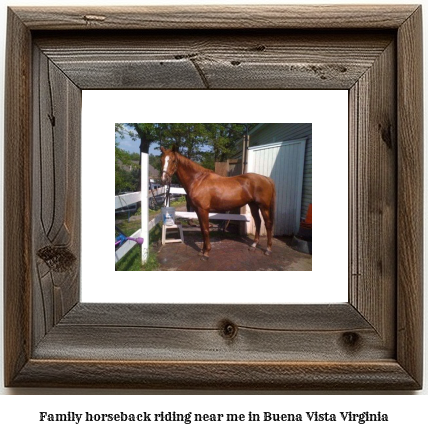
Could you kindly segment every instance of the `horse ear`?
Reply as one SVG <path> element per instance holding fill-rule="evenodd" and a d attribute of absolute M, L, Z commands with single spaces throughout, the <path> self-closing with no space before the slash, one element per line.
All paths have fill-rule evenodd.
<path fill-rule="evenodd" d="M 174 152 L 178 152 L 178 150 L 175 144 L 173 144 L 171 149 L 173 153 Z"/>
<path fill-rule="evenodd" d="M 160 149 L 162 153 L 165 153 L 165 149 L 162 145 L 160 148 Z"/>

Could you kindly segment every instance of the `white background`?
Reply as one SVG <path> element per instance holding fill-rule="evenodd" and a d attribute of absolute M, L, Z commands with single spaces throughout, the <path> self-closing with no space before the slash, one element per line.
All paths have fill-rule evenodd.
<path fill-rule="evenodd" d="M 59 429 L 65 432 L 93 432 L 94 427 L 53 424 L 49 425 L 37 423 L 39 411 L 65 412 L 72 411 L 110 412 L 115 411 L 147 411 L 151 412 L 163 410 L 247 413 L 249 411 L 303 412 L 316 410 L 333 412 L 346 411 L 386 411 L 392 416 L 392 422 L 385 425 L 373 424 L 339 424 L 319 423 L 314 426 L 317 431 L 322 433 L 343 432 L 345 427 L 347 432 L 374 433 L 385 429 L 389 432 L 401 430 L 422 432 L 426 427 L 427 387 L 421 392 L 416 392 L 408 396 L 398 393 L 385 396 L 380 393 L 359 394 L 354 392 L 343 395 L 331 393 L 327 396 L 301 393 L 293 396 L 285 390 L 263 396 L 259 393 L 252 396 L 244 396 L 231 392 L 225 395 L 221 392 L 209 391 L 201 396 L 193 396 L 191 391 L 184 396 L 144 396 L 145 391 L 114 391 L 71 389 L 7 389 L 1 388 L 3 381 L 1 371 L 0 376 L 0 393 L 4 394 L 0 399 L 0 425 L 2 432 L 19 431 L 23 429 L 57 433 Z M 315 428 L 307 425 L 300 426 L 277 423 L 270 425 L 221 425 L 211 424 L 204 425 L 204 432 L 236 432 L 241 426 L 246 432 L 255 433 L 267 428 L 272 432 L 292 432 Z M 8 0 L 8 5 L 105 5 L 123 3 L 116 0 L 107 0 L 45 1 L 35 0 L 30 1 Z M 4 44 L 6 24 L 6 9 L 4 5 L 0 10 L 0 76 L 4 78 Z M 111 424 L 96 425 L 105 432 L 111 432 L 126 428 L 128 432 L 143 432 L 148 429 L 153 433 L 155 426 L 146 427 L 139 425 L 133 427 Z M 371 1 L 352 0 L 352 3 L 374 3 L 378 4 L 405 3 L 412 4 L 416 2 L 402 0 L 398 2 L 377 0 Z M 149 4 L 218 3 L 210 0 L 196 2 L 184 1 L 153 1 Z M 191 426 L 174 424 L 173 428 L 177 433 L 201 428 L 196 425 Z M 3 147 L 3 104 L 0 104 L 0 146 Z M 330 3 L 344 3 L 339 1 L 311 0 L 297 2 L 301 4 Z M 242 0 L 233 0 L 237 4 L 259 3 L 262 1 Z M 142 0 L 126 0 L 127 4 L 147 4 Z M 428 44 L 425 36 L 424 59 L 428 58 L 427 51 Z M 428 25 L 425 12 L 424 17 L 424 28 L 428 30 Z M 3 257 L 3 242 L 0 242 L 0 257 Z M 0 336 L 3 336 L 3 322 L 0 321 Z M 0 86 L 0 100 L 3 100 L 3 87 Z M 428 381 L 428 374 L 425 367 L 425 386 Z M 424 104 L 428 99 L 425 85 Z M 43 396 L 9 396 L 26 394 Z M 107 395 L 93 397 L 88 394 L 102 394 Z M 1 172 L 3 163 L 1 151 L 0 162 Z M 270 4 L 280 2 L 273 0 L 268 0 Z M 127 395 L 118 399 L 117 394 Z M 1 352 L 0 356 L 1 364 L 4 356 Z M 172 425 L 163 425 L 167 430 Z M 427 312 L 427 304 L 425 300 L 425 312 Z M 0 260 L 0 272 L 3 264 Z M 0 305 L 0 316 L 3 311 Z M 165 392 L 154 392 L 161 395 Z M 428 111 L 424 109 L 425 117 Z M 0 214 L 0 221 L 4 217 Z M 0 345 L 0 352 L 4 349 Z M 425 340 L 428 334 L 426 329 Z M 427 69 L 425 64 L 425 77 Z M 71 396 L 76 394 L 84 396 Z"/>
<path fill-rule="evenodd" d="M 220 303 L 335 303 L 347 301 L 348 283 L 348 199 L 348 94 L 347 90 L 319 91 L 253 91 L 239 90 L 197 91 L 83 91 L 82 196 L 82 302 L 97 302 Z M 111 234 L 114 223 L 113 202 L 114 180 L 114 153 L 113 142 L 115 122 L 143 122 L 229 122 L 312 123 L 313 159 L 313 206 L 314 212 L 313 247 L 313 271 L 289 272 L 244 272 L 222 271 L 156 273 L 152 272 L 114 272 L 112 239 L 102 234 Z M 104 158 L 100 159 L 101 149 L 105 149 Z M 195 262 L 200 260 L 195 250 Z M 215 261 L 214 252 L 210 261 Z M 196 284 L 203 280 L 203 285 Z"/>

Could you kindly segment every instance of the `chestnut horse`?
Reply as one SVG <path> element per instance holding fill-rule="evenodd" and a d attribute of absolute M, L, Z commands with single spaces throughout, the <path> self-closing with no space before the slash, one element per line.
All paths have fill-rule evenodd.
<path fill-rule="evenodd" d="M 184 188 L 198 217 L 204 242 L 202 252 L 202 259 L 208 259 L 211 248 L 209 237 L 209 212 L 217 212 L 228 211 L 248 204 L 255 222 L 256 230 L 254 241 L 250 249 L 255 251 L 259 241 L 261 221 L 259 213 L 259 208 L 263 217 L 267 232 L 267 249 L 265 254 L 270 255 L 272 251 L 272 236 L 275 207 L 275 186 L 272 179 L 255 173 L 250 173 L 232 177 L 223 177 L 193 162 L 176 151 L 174 147 L 169 151 L 161 147 L 162 184 L 170 184 L 172 176 L 176 173 L 181 184 Z"/>

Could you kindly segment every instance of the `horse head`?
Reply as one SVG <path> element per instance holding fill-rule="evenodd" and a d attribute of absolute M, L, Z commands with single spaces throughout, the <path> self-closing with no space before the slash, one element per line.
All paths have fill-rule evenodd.
<path fill-rule="evenodd" d="M 162 170 L 161 181 L 163 185 L 171 183 L 172 176 L 176 173 L 178 166 L 178 158 L 176 149 L 175 145 L 170 149 L 166 149 L 161 146 L 161 166 Z"/>

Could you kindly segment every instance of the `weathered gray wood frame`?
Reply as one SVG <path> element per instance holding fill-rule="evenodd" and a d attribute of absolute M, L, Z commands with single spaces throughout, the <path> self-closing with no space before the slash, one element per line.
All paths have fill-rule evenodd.
<path fill-rule="evenodd" d="M 417 389 L 422 387 L 422 31 L 420 6 L 299 6 L 88 8 L 14 8 L 8 10 L 6 85 L 5 154 L 5 386 L 25 386 L 262 389 Z M 81 90 L 93 88 L 260 89 L 349 89 L 349 303 L 333 305 L 115 305 L 85 304 L 79 302 L 80 200 L 80 132 Z"/>

